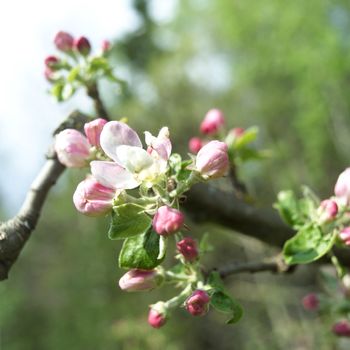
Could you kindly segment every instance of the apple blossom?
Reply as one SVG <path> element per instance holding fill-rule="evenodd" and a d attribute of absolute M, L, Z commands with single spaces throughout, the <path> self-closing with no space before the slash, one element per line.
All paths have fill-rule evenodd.
<path fill-rule="evenodd" d="M 166 206 L 161 206 L 157 211 L 154 217 L 152 222 L 153 228 L 159 235 L 163 235 L 165 236 L 170 235 L 180 230 L 183 225 L 184 221 L 184 216 L 179 210 Z"/>
<path fill-rule="evenodd" d="M 111 45 L 110 41 L 106 40 L 105 39 L 102 43 L 101 47 L 103 52 L 105 53 L 109 51 L 111 49 Z"/>
<path fill-rule="evenodd" d="M 98 118 L 84 125 L 84 130 L 90 144 L 97 147 L 100 147 L 100 137 L 102 130 L 104 126 L 107 122 L 105 119 L 99 118 Z"/>
<path fill-rule="evenodd" d="M 188 312 L 194 316 L 202 316 L 206 314 L 208 312 L 210 299 L 209 295 L 204 291 L 202 290 L 197 290 L 192 293 L 192 295 L 188 297 L 185 303 L 186 308 Z"/>
<path fill-rule="evenodd" d="M 60 61 L 58 57 L 52 55 L 47 57 L 46 56 L 45 63 L 46 67 L 47 67 L 54 71 L 55 70 L 58 68 L 57 66 Z"/>
<path fill-rule="evenodd" d="M 84 214 L 88 216 L 96 216 L 103 215 L 111 211 L 113 204 L 113 199 L 117 194 L 115 189 L 106 187 L 97 182 L 92 176 L 89 176 L 77 186 L 76 190 L 73 196 L 73 201 L 77 210 Z"/>
<path fill-rule="evenodd" d="M 201 174 L 205 179 L 210 178 L 217 178 L 225 175 L 228 170 L 229 164 L 228 153 L 227 155 L 228 146 L 223 142 L 215 140 L 210 142 L 201 148 L 197 155 L 195 163 L 196 168 Z"/>
<path fill-rule="evenodd" d="M 167 318 L 167 310 L 166 305 L 164 302 L 160 301 L 150 306 L 150 310 L 148 316 L 148 323 L 154 328 L 159 328 L 163 326 L 166 322 Z"/>
<path fill-rule="evenodd" d="M 191 153 L 197 154 L 199 151 L 203 146 L 203 141 L 198 137 L 192 137 L 189 141 L 189 142 L 188 146 Z"/>
<path fill-rule="evenodd" d="M 310 293 L 303 297 L 302 302 L 302 304 L 305 310 L 309 311 L 313 311 L 318 309 L 319 305 L 319 299 L 315 293 Z"/>
<path fill-rule="evenodd" d="M 350 203 L 350 168 L 348 168 L 342 172 L 339 176 L 336 183 L 334 190 L 336 197 L 338 197 L 339 198 L 341 203 L 345 205 L 349 205 Z"/>
<path fill-rule="evenodd" d="M 59 31 L 56 35 L 54 39 L 54 43 L 55 43 L 57 49 L 64 52 L 71 51 L 73 47 L 73 44 L 74 40 L 73 36 L 68 33 L 63 31 Z"/>
<path fill-rule="evenodd" d="M 65 129 L 55 136 L 55 143 L 54 147 L 58 157 L 59 161 L 63 164 L 68 167 L 82 167 L 86 166 L 87 162 L 86 161 L 90 154 L 90 147 L 89 143 L 87 139 L 83 134 L 78 131 L 74 129 Z"/>
<path fill-rule="evenodd" d="M 163 277 L 159 274 L 157 270 L 148 270 L 132 269 L 123 275 L 119 281 L 119 285 L 121 289 L 129 292 L 136 291 L 148 291 L 153 289 L 159 286 L 163 282 Z"/>
<path fill-rule="evenodd" d="M 178 250 L 183 256 L 185 260 L 191 262 L 195 261 L 198 257 L 198 251 L 196 241 L 189 237 L 186 237 L 180 241 L 176 244 Z"/>
<path fill-rule="evenodd" d="M 334 333 L 339 336 L 350 337 L 350 322 L 347 320 L 341 320 L 334 324 L 332 328 L 333 333 Z"/>
<path fill-rule="evenodd" d="M 91 162 L 91 171 L 98 182 L 108 187 L 123 189 L 130 189 L 138 187 L 143 181 L 148 185 L 157 182 L 158 178 L 165 173 L 167 163 L 166 154 L 159 154 L 160 150 L 153 149 L 151 154 L 142 148 L 142 144 L 136 132 L 123 122 L 113 121 L 104 125 L 100 138 L 101 149 L 114 161 L 95 161 Z M 164 146 L 162 150 L 169 151 L 169 143 L 164 141 L 168 146 Z"/>
<path fill-rule="evenodd" d="M 338 206 L 336 202 L 332 200 L 328 199 L 322 201 L 317 211 L 320 218 L 320 223 L 325 223 L 334 220 L 337 215 L 338 211 Z"/>
<path fill-rule="evenodd" d="M 215 134 L 220 128 L 222 126 L 225 124 L 225 120 L 224 115 L 222 111 L 218 109 L 212 109 L 207 112 L 207 113 L 205 117 L 200 126 L 200 131 L 205 134 Z"/>
<path fill-rule="evenodd" d="M 89 41 L 86 37 L 82 36 L 74 40 L 73 45 L 74 49 L 84 56 L 86 56 L 90 53 L 91 49 L 91 45 Z"/>
<path fill-rule="evenodd" d="M 342 229 L 340 233 L 339 234 L 340 237 L 346 245 L 350 245 L 350 227 L 345 227 L 347 228 Z"/>

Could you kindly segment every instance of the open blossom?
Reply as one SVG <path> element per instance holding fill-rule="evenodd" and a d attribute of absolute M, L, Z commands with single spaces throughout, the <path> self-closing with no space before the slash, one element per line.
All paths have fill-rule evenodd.
<path fill-rule="evenodd" d="M 200 126 L 200 131 L 205 134 L 215 134 L 220 128 L 222 126 L 225 124 L 225 120 L 224 115 L 222 111 L 218 109 L 212 109 L 207 112 L 207 113 L 205 117 Z"/>
<path fill-rule="evenodd" d="M 57 33 L 54 39 L 54 43 L 55 43 L 57 49 L 65 52 L 70 51 L 72 50 L 73 46 L 74 39 L 73 36 L 66 32 L 62 31 L 61 31 Z"/>
<path fill-rule="evenodd" d="M 90 165 L 93 176 L 103 185 L 109 187 L 123 189 L 132 189 L 137 187 L 143 182 L 150 184 L 154 183 L 166 171 L 168 158 L 171 150 L 171 145 L 170 141 L 167 137 L 166 128 L 155 138 L 149 136 L 151 151 L 148 152 L 142 148 L 142 144 L 136 132 L 123 122 L 113 121 L 104 125 L 100 138 L 100 143 L 101 147 L 108 157 L 114 161 L 92 161 Z"/>
<path fill-rule="evenodd" d="M 86 166 L 86 161 L 90 154 L 90 145 L 87 139 L 83 134 L 78 131 L 74 129 L 65 129 L 55 136 L 55 143 L 54 147 L 58 157 L 59 161 L 63 164 L 68 167 L 82 167 Z"/>
<path fill-rule="evenodd" d="M 350 203 L 350 168 L 348 168 L 340 174 L 337 180 L 334 191 L 337 198 L 338 197 L 339 198 L 342 204 L 349 205 Z"/>
<path fill-rule="evenodd" d="M 148 270 L 132 269 L 123 275 L 119 281 L 119 285 L 121 289 L 129 292 L 136 291 L 148 291 L 158 287 L 161 283 L 163 279 L 161 275 L 155 270 Z"/>
<path fill-rule="evenodd" d="M 97 147 L 100 147 L 100 137 L 102 130 L 104 126 L 107 122 L 105 119 L 99 118 L 87 123 L 85 123 L 84 128 L 84 130 L 90 144 Z"/>
<path fill-rule="evenodd" d="M 195 290 L 190 297 L 188 297 L 185 303 L 186 308 L 188 312 L 194 316 L 202 316 L 206 314 L 208 312 L 210 299 L 209 295 L 204 291 L 202 290 Z"/>
<path fill-rule="evenodd" d="M 167 318 L 167 310 L 166 305 L 164 302 L 160 301 L 155 304 L 151 305 L 150 308 L 148 316 L 148 323 L 154 328 L 159 328 L 163 326 L 166 322 Z"/>
<path fill-rule="evenodd" d="M 333 333 L 334 333 L 339 336 L 348 337 L 350 337 L 350 322 L 347 320 L 341 320 L 334 324 L 332 328 Z"/>
<path fill-rule="evenodd" d="M 192 137 L 189 141 L 189 142 L 188 146 L 191 153 L 197 154 L 199 151 L 203 146 L 203 141 L 198 137 Z"/>
<path fill-rule="evenodd" d="M 183 256 L 185 260 L 191 262 L 195 261 L 198 257 L 198 252 L 197 245 L 196 241 L 189 237 L 186 237 L 180 241 L 176 244 L 178 250 Z"/>
<path fill-rule="evenodd" d="M 179 210 L 166 206 L 161 206 L 157 211 L 153 219 L 153 228 L 159 235 L 163 235 L 165 236 L 170 235 L 180 230 L 183 225 L 184 221 L 184 216 Z"/>
<path fill-rule="evenodd" d="M 103 215 L 111 211 L 113 204 L 113 199 L 117 194 L 115 189 L 106 187 L 98 183 L 92 176 L 88 177 L 78 185 L 76 190 L 73 196 L 73 201 L 77 210 L 84 214 L 88 216 L 98 216 Z"/>
<path fill-rule="evenodd" d="M 345 227 L 347 228 L 342 229 L 340 233 L 339 234 L 339 235 L 341 239 L 346 245 L 350 245 L 350 227 Z"/>
<path fill-rule="evenodd" d="M 201 174 L 205 178 L 218 178 L 226 174 L 229 166 L 229 161 L 227 152 L 228 148 L 226 143 L 215 140 L 210 142 L 201 148 L 197 155 L 195 163 L 196 168 Z"/>

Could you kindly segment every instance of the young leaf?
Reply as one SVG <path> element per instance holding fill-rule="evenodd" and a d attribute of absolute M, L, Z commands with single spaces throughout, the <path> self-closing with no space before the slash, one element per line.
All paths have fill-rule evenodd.
<path fill-rule="evenodd" d="M 108 233 L 108 237 L 113 240 L 123 239 L 135 236 L 144 233 L 148 231 L 151 225 L 152 220 L 148 215 L 144 213 L 143 208 L 137 205 L 131 203 L 115 206 L 112 214 L 112 218 L 110 226 Z"/>
<path fill-rule="evenodd" d="M 121 268 L 132 269 L 130 268 L 144 269 L 146 270 L 154 268 L 160 264 L 164 258 L 160 259 L 158 258 L 160 250 L 159 245 L 160 240 L 160 236 L 156 233 L 150 229 L 148 231 L 142 234 L 126 239 L 124 243 L 121 251 L 119 257 L 119 265 Z"/>
<path fill-rule="evenodd" d="M 243 310 L 239 303 L 233 299 L 225 293 L 221 291 L 217 291 L 211 296 L 211 300 L 210 302 L 211 304 L 217 311 L 229 314 L 230 317 L 227 322 L 228 324 L 232 324 L 238 322 L 241 318 L 243 314 Z"/>
<path fill-rule="evenodd" d="M 299 264 L 305 264 L 317 260 L 326 254 L 332 247 L 336 238 L 336 233 L 334 232 L 326 234 L 323 234 L 319 226 L 306 226 L 299 231 L 295 236 L 287 241 L 284 246 L 283 251 L 284 259 L 288 265 Z"/>
<path fill-rule="evenodd" d="M 214 289 L 220 291 L 224 291 L 225 287 L 220 275 L 217 271 L 212 271 L 214 272 L 211 272 L 208 278 L 207 283 L 209 285 Z"/>
<path fill-rule="evenodd" d="M 240 149 L 254 141 L 257 138 L 258 132 L 259 131 L 257 127 L 251 127 L 246 130 L 243 135 L 236 139 L 234 143 L 234 149 L 236 150 Z"/>

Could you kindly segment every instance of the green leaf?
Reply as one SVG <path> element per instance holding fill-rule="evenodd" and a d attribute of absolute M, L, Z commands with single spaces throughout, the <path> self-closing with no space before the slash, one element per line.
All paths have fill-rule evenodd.
<path fill-rule="evenodd" d="M 67 81 L 71 83 L 75 81 L 79 75 L 80 71 L 80 67 L 79 66 L 75 66 L 77 67 L 72 68 L 68 74 L 67 77 Z"/>
<path fill-rule="evenodd" d="M 217 271 L 213 271 L 209 276 L 207 282 L 213 289 L 221 291 L 224 291 L 225 287 L 220 275 Z"/>
<path fill-rule="evenodd" d="M 56 82 L 52 87 L 50 92 L 59 102 L 63 101 L 63 97 L 62 94 L 64 87 L 64 82 L 60 81 L 58 82 Z"/>
<path fill-rule="evenodd" d="M 110 226 L 108 233 L 108 237 L 113 240 L 123 239 L 131 237 L 147 232 L 151 226 L 152 219 L 145 213 L 143 207 L 141 207 L 132 203 L 128 203 L 117 206 L 113 208 L 112 218 Z"/>
<path fill-rule="evenodd" d="M 174 174 L 176 174 L 181 170 L 182 164 L 181 166 L 182 160 L 181 155 L 177 154 L 178 153 L 173 153 L 169 158 L 169 160 L 168 160 L 170 168 L 173 170 Z"/>
<path fill-rule="evenodd" d="M 306 226 L 299 231 L 295 236 L 287 241 L 284 246 L 283 251 L 284 258 L 287 264 L 291 265 L 296 264 L 305 264 L 317 260 L 326 254 L 332 247 L 336 238 L 336 232 L 325 234 L 323 234 L 319 226 Z"/>
<path fill-rule="evenodd" d="M 199 250 L 201 254 L 212 251 L 213 250 L 213 246 L 209 243 L 209 235 L 207 231 L 202 237 L 199 244 Z"/>
<path fill-rule="evenodd" d="M 256 140 L 259 130 L 257 127 L 251 127 L 246 130 L 242 136 L 238 137 L 235 141 L 233 146 L 235 150 L 238 150 L 244 147 L 252 142 Z"/>
<path fill-rule="evenodd" d="M 156 233 L 150 229 L 146 232 L 140 235 L 126 239 L 124 242 L 122 249 L 119 256 L 119 267 L 128 269 L 132 268 L 143 269 L 149 270 L 154 268 L 160 264 L 164 258 L 160 259 L 158 258 L 160 250 L 159 246 L 160 236 Z"/>
<path fill-rule="evenodd" d="M 228 324 L 232 324 L 238 322 L 241 318 L 243 314 L 243 310 L 239 303 L 225 293 L 221 291 L 216 291 L 211 297 L 210 305 L 211 304 L 217 311 L 228 314 L 231 316 L 227 322 Z"/>
<path fill-rule="evenodd" d="M 105 71 L 110 69 L 108 62 L 105 57 L 93 57 L 89 63 L 90 63 L 89 70 L 90 73 L 93 73 L 98 71 L 101 70 Z"/>

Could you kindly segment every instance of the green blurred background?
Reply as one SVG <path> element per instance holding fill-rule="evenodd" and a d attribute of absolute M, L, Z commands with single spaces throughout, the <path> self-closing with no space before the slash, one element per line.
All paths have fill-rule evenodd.
<path fill-rule="evenodd" d="M 116 42 L 111 57 L 116 67 L 129 81 L 129 92 L 121 97 L 105 82 L 101 87 L 106 104 L 114 118 L 127 116 L 131 125 L 139 131 L 149 130 L 155 133 L 163 125 L 169 126 L 175 151 L 185 154 L 189 137 L 198 134 L 198 125 L 207 110 L 215 106 L 224 110 L 229 127 L 258 125 L 261 132 L 256 146 L 272 149 L 272 157 L 262 162 L 246 164 L 239 172 L 260 206 L 270 207 L 278 191 L 284 188 L 298 189 L 301 183 L 308 185 L 323 197 L 331 195 L 338 174 L 349 164 L 350 134 L 350 2 L 343 0 L 296 0 L 292 1 L 270 0 L 230 0 L 212 1 L 204 0 L 178 1 L 172 20 L 163 24 L 155 23 L 150 15 L 147 1 L 136 0 L 131 3 L 142 22 L 138 29 Z M 0 284 L 0 350 L 123 349 L 263 349 L 348 349 L 350 345 L 344 340 L 337 340 L 329 331 L 331 322 L 306 313 L 300 306 L 300 298 L 306 293 L 319 290 L 316 267 L 300 267 L 293 275 L 281 276 L 267 274 L 234 276 L 228 279 L 229 290 L 245 307 L 245 316 L 237 326 L 224 325 L 224 318 L 213 312 L 201 319 L 194 318 L 179 309 L 164 328 L 155 331 L 146 324 L 148 305 L 172 296 L 172 290 L 167 288 L 143 294 L 122 293 L 116 285 L 123 272 L 117 266 L 118 242 L 109 241 L 106 234 L 108 220 L 86 218 L 75 211 L 71 199 L 75 186 L 84 175 L 84 171 L 70 171 L 65 174 L 50 194 L 38 227 L 12 271 L 9 280 Z M 276 253 L 274 249 L 234 232 L 212 225 L 198 226 L 191 222 L 193 236 L 198 237 L 205 232 L 210 232 L 210 241 L 216 248 L 206 259 L 207 266 L 212 267 L 235 261 L 257 260 Z"/>

